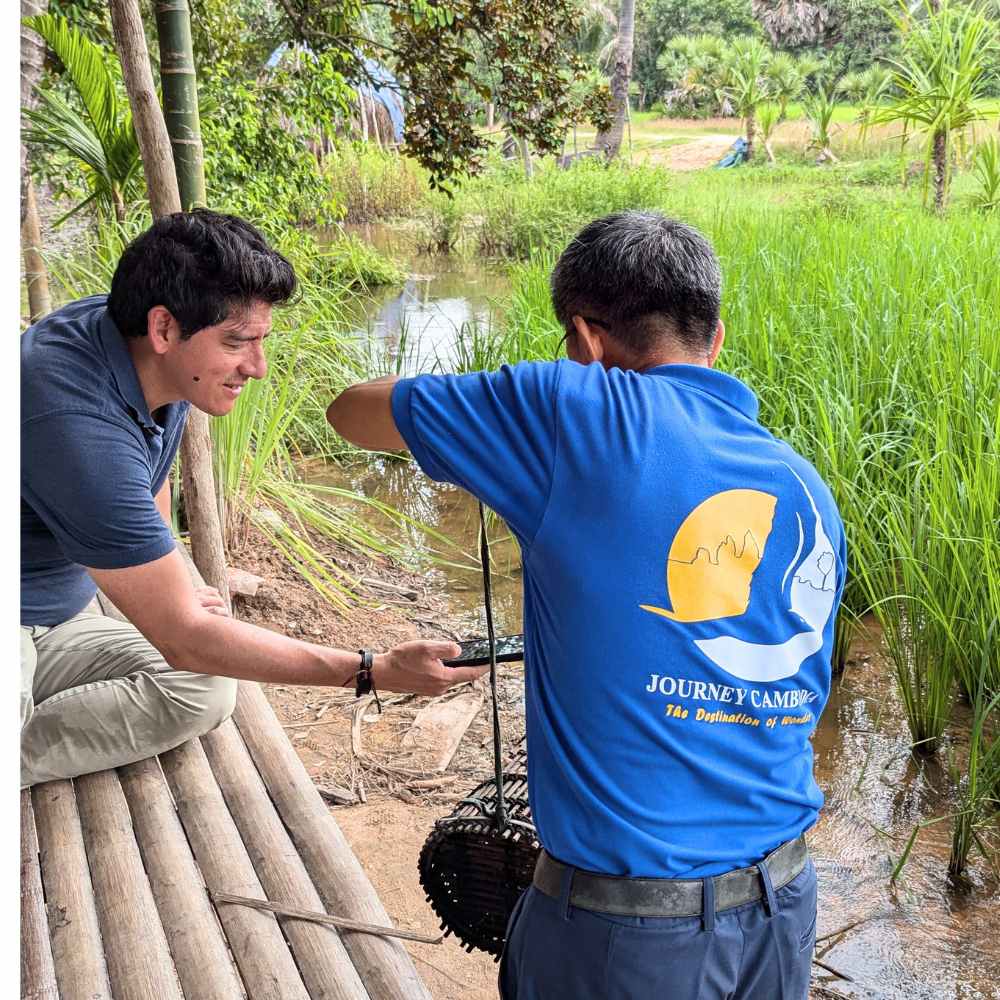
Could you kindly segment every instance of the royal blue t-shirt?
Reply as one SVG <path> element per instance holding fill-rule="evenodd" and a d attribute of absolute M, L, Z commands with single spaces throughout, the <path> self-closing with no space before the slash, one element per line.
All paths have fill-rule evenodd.
<path fill-rule="evenodd" d="M 167 405 L 150 414 L 126 342 L 107 313 L 105 296 L 93 296 L 66 305 L 29 328 L 21 338 L 21 625 L 56 625 L 79 613 L 92 600 L 97 588 L 84 567 L 107 569 L 141 565 L 168 554 L 176 544 L 155 503 L 179 445 L 189 405 L 186 401 Z"/>
<path fill-rule="evenodd" d="M 392 408 L 396 425 L 422 469 L 431 477 L 464 487 L 504 517 L 520 543 L 523 562 L 526 702 L 530 801 L 540 840 L 552 855 L 581 869 L 637 877 L 702 877 L 749 865 L 814 824 L 823 797 L 812 775 L 811 735 L 828 696 L 834 620 L 845 577 L 845 533 L 831 494 L 810 464 L 757 423 L 757 398 L 740 380 L 705 367 L 671 363 L 641 373 L 563 361 L 519 364 L 494 373 L 408 378 L 394 386 Z"/>

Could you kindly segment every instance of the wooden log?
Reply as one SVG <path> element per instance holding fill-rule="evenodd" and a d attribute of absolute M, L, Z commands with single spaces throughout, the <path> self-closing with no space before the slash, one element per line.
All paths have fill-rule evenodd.
<path fill-rule="evenodd" d="M 23 1000 L 59 1000 L 51 948 L 40 872 L 38 846 L 29 789 L 22 789 L 20 795 L 21 858 L 20 873 L 20 910 L 21 932 L 20 957 L 20 995 Z"/>
<path fill-rule="evenodd" d="M 265 894 L 209 765 L 201 742 L 192 740 L 159 757 L 187 836 L 208 888 L 211 892 L 224 892 L 264 899 Z M 219 906 L 217 912 L 250 1000 L 310 1000 L 275 917 L 265 912 L 237 906 Z"/>
<path fill-rule="evenodd" d="M 112 1000 L 90 874 L 73 785 L 68 779 L 35 785 L 31 791 L 39 848 L 41 874 L 46 894 L 50 939 L 57 983 L 61 1000 Z"/>
<path fill-rule="evenodd" d="M 128 807 L 117 774 L 112 770 L 82 776 L 74 782 L 84 841 L 93 881 L 94 894 L 109 976 L 115 1000 L 183 1000 L 173 962 L 135 839 Z"/>
<path fill-rule="evenodd" d="M 258 684 L 241 683 L 233 718 L 327 911 L 365 923 L 385 925 L 390 919 L 338 825 L 326 809 Z M 430 1000 L 430 994 L 419 977 L 409 955 L 399 941 L 343 931 L 342 939 L 373 1000 Z"/>
<path fill-rule="evenodd" d="M 241 1000 L 244 992 L 218 920 L 173 804 L 168 786 L 156 758 L 150 758 L 118 769 L 119 777 L 129 808 L 136 837 L 163 927 L 186 1000 Z"/>
<path fill-rule="evenodd" d="M 230 720 L 202 738 L 202 745 L 268 900 L 273 903 L 306 911 L 322 911 L 323 904 L 271 800 L 239 734 Z M 281 925 L 295 955 L 304 981 L 311 996 L 343 1000 L 368 1000 L 368 994 L 336 930 L 316 923 L 283 919 Z"/>

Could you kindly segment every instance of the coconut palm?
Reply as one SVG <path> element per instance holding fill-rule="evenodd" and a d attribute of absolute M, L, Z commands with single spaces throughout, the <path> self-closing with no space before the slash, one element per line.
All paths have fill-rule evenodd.
<path fill-rule="evenodd" d="M 82 107 L 82 113 L 55 90 L 36 88 L 40 101 L 38 108 L 25 110 L 25 117 L 30 123 L 24 138 L 31 144 L 58 149 L 69 153 L 82 167 L 91 193 L 68 213 L 65 218 L 92 203 L 114 214 L 119 221 L 124 219 L 127 202 L 140 194 L 142 173 L 139 149 L 127 103 L 119 98 L 118 64 L 115 58 L 60 16 L 46 14 L 27 18 L 23 22 L 40 35 L 63 64 Z"/>
<path fill-rule="evenodd" d="M 894 84 L 897 94 L 887 104 L 871 109 L 867 117 L 867 125 L 898 122 L 903 124 L 903 145 L 913 131 L 927 138 L 924 198 L 926 203 L 930 171 L 933 165 L 935 211 L 942 212 L 946 204 L 950 180 L 949 149 L 952 135 L 983 119 L 987 113 L 976 104 L 985 96 L 987 79 L 987 59 L 998 44 L 992 22 L 974 7 L 941 0 L 936 10 L 925 0 L 926 17 L 920 20 L 898 19 L 903 35 L 901 59 L 892 63 Z"/>
<path fill-rule="evenodd" d="M 731 43 L 726 63 L 727 67 L 726 92 L 736 111 L 744 120 L 747 144 L 746 158 L 748 162 L 753 159 L 757 108 L 769 95 L 764 73 L 773 54 L 759 38 L 744 36 L 736 39 Z"/>
<path fill-rule="evenodd" d="M 616 156 L 621 146 L 628 111 L 629 89 L 631 78 L 635 20 L 635 0 L 622 0 L 618 21 L 618 29 L 611 85 L 614 108 L 614 120 L 610 129 L 597 135 L 595 144 L 598 149 L 604 149 L 609 160 Z"/>

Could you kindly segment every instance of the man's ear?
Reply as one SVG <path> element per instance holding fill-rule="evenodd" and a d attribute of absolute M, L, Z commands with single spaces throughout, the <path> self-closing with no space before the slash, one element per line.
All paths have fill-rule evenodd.
<path fill-rule="evenodd" d="M 180 338 L 180 329 L 175 319 L 166 307 L 158 305 L 150 309 L 147 315 L 147 332 L 150 344 L 154 352 L 160 355 L 165 354 L 172 344 L 177 342 Z"/>
<path fill-rule="evenodd" d="M 721 318 L 718 322 L 715 334 L 709 350 L 708 363 L 709 368 L 713 366 L 722 348 L 725 338 L 725 327 Z"/>
<path fill-rule="evenodd" d="M 578 360 L 583 364 L 589 364 L 593 362 L 601 362 L 605 354 L 605 344 L 595 328 L 591 327 L 581 315 L 573 315 L 572 320 L 576 333 L 576 352 L 579 356 Z"/>

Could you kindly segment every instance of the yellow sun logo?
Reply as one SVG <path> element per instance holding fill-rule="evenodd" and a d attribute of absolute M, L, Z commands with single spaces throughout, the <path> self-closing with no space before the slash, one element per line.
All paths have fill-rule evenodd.
<path fill-rule="evenodd" d="M 668 555 L 666 578 L 668 596 L 673 610 L 642 604 L 643 609 L 678 622 L 699 622 L 737 616 L 746 612 L 749 602 L 752 576 L 763 558 L 765 546 L 771 531 L 777 498 L 760 490 L 734 489 L 715 494 L 698 505 L 685 519 L 676 533 Z"/>

